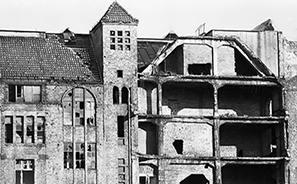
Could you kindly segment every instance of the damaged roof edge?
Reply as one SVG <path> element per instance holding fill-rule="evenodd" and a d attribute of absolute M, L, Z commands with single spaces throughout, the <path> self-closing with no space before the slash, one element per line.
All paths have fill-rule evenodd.
<path fill-rule="evenodd" d="M 173 43 L 168 43 L 168 45 L 164 48 L 160 54 L 156 56 L 156 57 L 147 68 L 143 70 L 142 74 L 145 75 L 151 75 L 153 71 L 153 66 L 158 66 L 174 49 L 185 42 L 181 41 L 182 40 L 212 40 L 229 41 L 233 41 L 248 57 L 251 63 L 255 68 L 259 72 L 265 75 L 276 77 L 273 73 L 261 60 L 252 50 L 237 37 L 235 36 L 219 36 L 215 37 L 209 36 L 192 36 L 190 37 L 180 37 L 172 42 Z"/>

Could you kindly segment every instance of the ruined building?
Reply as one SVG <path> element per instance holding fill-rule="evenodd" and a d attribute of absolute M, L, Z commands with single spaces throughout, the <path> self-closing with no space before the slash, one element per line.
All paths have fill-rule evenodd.
<path fill-rule="evenodd" d="M 88 34 L 77 34 L 68 29 L 61 33 L 55 33 L 19 31 L 0 31 L 0 184 L 211 184 L 297 184 L 297 178 L 297 84 L 297 43 L 286 39 L 281 32 L 275 29 L 271 20 L 266 21 L 252 30 L 212 30 L 199 36 L 180 37 L 172 32 L 162 39 L 147 39 L 137 38 L 138 21 L 115 1 L 100 20 Z"/>

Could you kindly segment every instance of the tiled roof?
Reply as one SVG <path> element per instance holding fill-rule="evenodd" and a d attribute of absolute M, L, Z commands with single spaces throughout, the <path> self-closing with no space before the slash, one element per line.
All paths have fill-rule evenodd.
<path fill-rule="evenodd" d="M 97 72 L 92 71 L 89 64 L 91 59 L 87 57 L 85 60 L 80 58 L 74 50 L 65 46 L 58 41 L 57 37 L 52 36 L 48 38 L 36 37 L 18 37 L 0 36 L 0 60 L 1 78 L 6 79 L 30 79 L 53 80 L 90 81 L 99 81 Z M 77 52 L 82 52 L 85 58 L 86 52 L 84 48 L 82 49 Z"/>
<path fill-rule="evenodd" d="M 138 20 L 132 17 L 119 3 L 115 1 L 115 2 L 112 3 L 105 14 L 104 15 L 101 20 L 102 22 L 111 23 L 117 23 L 121 22 L 126 23 L 138 23 Z"/>

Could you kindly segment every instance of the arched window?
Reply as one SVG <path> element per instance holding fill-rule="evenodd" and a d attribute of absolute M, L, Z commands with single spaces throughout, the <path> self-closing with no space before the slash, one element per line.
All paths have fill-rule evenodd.
<path fill-rule="evenodd" d="M 92 94 L 87 90 L 83 88 L 74 88 L 66 93 L 62 101 L 63 105 L 63 119 L 64 145 L 64 169 L 83 169 L 88 168 L 88 172 L 91 174 L 95 174 L 96 164 L 96 126 L 96 111 L 95 100 Z M 84 155 L 88 155 L 87 157 Z"/>
<path fill-rule="evenodd" d="M 71 125 L 80 126 L 84 126 L 85 124 L 89 126 L 94 126 L 95 124 L 95 101 L 93 97 L 90 92 L 83 88 L 75 88 L 71 90 L 64 96 L 63 102 L 64 118 L 64 125 Z"/>
<path fill-rule="evenodd" d="M 128 100 L 129 96 L 128 94 L 129 92 L 127 88 L 125 87 L 123 87 L 122 90 L 122 103 L 128 104 Z"/>
<path fill-rule="evenodd" d="M 119 91 L 118 87 L 114 86 L 113 89 L 113 104 L 119 104 Z"/>

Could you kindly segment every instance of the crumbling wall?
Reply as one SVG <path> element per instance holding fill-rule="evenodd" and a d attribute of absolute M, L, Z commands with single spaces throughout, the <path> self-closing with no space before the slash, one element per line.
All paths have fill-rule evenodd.
<path fill-rule="evenodd" d="M 164 150 L 163 155 L 174 156 L 181 156 L 183 155 L 188 156 L 192 156 L 209 157 L 213 156 L 213 145 L 212 132 L 212 128 L 209 124 L 203 123 L 191 123 L 187 122 L 183 123 L 179 122 L 168 122 L 165 126 L 163 130 L 164 134 L 164 138 L 163 142 Z M 174 144 L 177 140 L 182 142 L 182 146 L 180 154 L 179 151 Z"/>
<path fill-rule="evenodd" d="M 212 52 L 212 47 L 208 46 L 210 45 L 202 44 L 195 44 L 197 45 L 191 44 L 184 44 L 184 50 L 183 48 L 184 58 L 184 62 L 183 71 L 184 75 L 189 75 L 188 68 L 190 64 L 210 64 L 212 68 L 213 63 Z"/>

